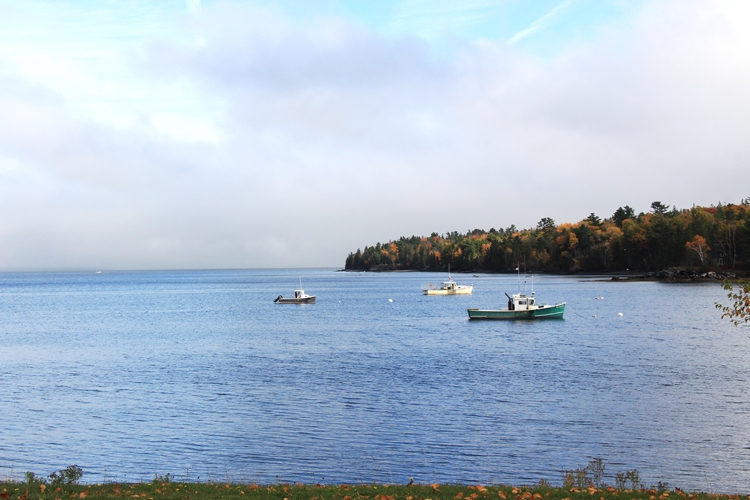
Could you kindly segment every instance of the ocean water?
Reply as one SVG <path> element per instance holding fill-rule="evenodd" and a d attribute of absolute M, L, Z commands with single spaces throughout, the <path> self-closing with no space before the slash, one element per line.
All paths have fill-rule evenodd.
<path fill-rule="evenodd" d="M 22 478 L 25 470 L 45 475 L 74 463 L 83 468 L 85 482 L 149 480 L 167 473 L 185 480 L 328 483 L 392 482 L 537 483 L 541 478 L 560 485 L 564 470 L 585 466 L 594 456 L 605 459 L 605 481 L 614 484 L 614 472 L 636 468 L 646 486 L 661 481 L 692 490 L 746 493 L 750 486 L 750 330 L 731 326 L 713 306 L 726 297 L 719 284 L 666 284 L 650 282 L 604 282 L 584 277 L 535 277 L 533 285 L 540 302 L 568 302 L 565 319 L 530 322 L 468 321 L 467 307 L 505 307 L 505 295 L 519 288 L 516 275 L 453 275 L 457 282 L 476 285 L 472 296 L 425 297 L 419 287 L 444 280 L 445 275 L 426 273 L 349 273 L 315 270 L 263 270 L 0 274 L 0 478 Z M 272 302 L 279 294 L 289 296 L 301 282 L 306 292 L 319 296 L 316 305 L 279 305 Z"/>

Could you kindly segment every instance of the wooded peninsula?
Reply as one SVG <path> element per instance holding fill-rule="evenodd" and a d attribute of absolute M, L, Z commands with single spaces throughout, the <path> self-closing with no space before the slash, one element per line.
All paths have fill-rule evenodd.
<path fill-rule="evenodd" d="M 365 247 L 347 255 L 345 270 L 378 271 L 399 270 L 444 271 L 473 272 L 513 272 L 520 265 L 522 270 L 551 273 L 653 271 L 683 266 L 706 271 L 713 269 L 746 269 L 750 263 L 750 197 L 737 204 L 721 203 L 707 207 L 695 206 L 689 209 L 679 209 L 654 201 L 649 212 L 636 214 L 633 208 L 626 206 L 618 208 L 611 217 L 603 219 L 592 213 L 580 222 L 557 224 L 550 218 L 542 218 L 534 229 L 518 229 L 513 225 L 505 229 L 476 229 L 461 233 L 456 231 L 443 235 L 432 233 L 429 237 L 413 236 Z"/>

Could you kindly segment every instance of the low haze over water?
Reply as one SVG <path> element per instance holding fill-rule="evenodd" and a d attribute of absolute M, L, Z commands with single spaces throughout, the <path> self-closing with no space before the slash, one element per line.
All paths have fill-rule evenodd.
<path fill-rule="evenodd" d="M 750 483 L 750 342 L 747 329 L 731 327 L 713 306 L 726 297 L 719 284 L 606 283 L 583 277 L 536 277 L 533 284 L 540 302 L 568 301 L 564 321 L 469 322 L 467 307 L 506 307 L 503 293 L 517 290 L 516 275 L 453 275 L 457 282 L 476 285 L 472 296 L 426 297 L 420 287 L 446 278 L 434 273 L 342 273 L 319 269 L 100 273 L 3 273 L 0 283 L 0 477 L 20 478 L 27 469 L 43 475 L 75 463 L 83 468 L 85 482 L 148 480 L 167 473 L 191 480 L 287 482 L 438 482 L 531 484 L 543 478 L 560 485 L 563 470 L 586 465 L 593 457 L 602 457 L 607 465 L 605 482 L 614 483 L 614 472 L 637 468 L 647 486 L 661 480 L 688 489 L 744 493 Z M 273 299 L 299 288 L 300 278 L 305 291 L 318 296 L 318 304 L 301 306 L 273 304 Z"/>

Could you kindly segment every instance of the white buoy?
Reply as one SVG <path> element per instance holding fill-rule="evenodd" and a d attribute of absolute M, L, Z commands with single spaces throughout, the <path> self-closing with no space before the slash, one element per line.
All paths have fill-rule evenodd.
<path fill-rule="evenodd" d="M 618 315 L 619 317 L 623 317 L 623 313 L 619 312 Z"/>
<path fill-rule="evenodd" d="M 388 301 L 390 302 L 394 302 L 392 301 L 394 300 L 389 298 Z"/>

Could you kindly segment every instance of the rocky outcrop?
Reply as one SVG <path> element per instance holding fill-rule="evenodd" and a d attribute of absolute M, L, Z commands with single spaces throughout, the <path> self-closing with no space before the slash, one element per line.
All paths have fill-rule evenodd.
<path fill-rule="evenodd" d="M 737 275 L 733 272 L 718 272 L 712 271 L 701 273 L 694 270 L 679 268 L 672 268 L 654 272 L 645 273 L 644 277 L 665 281 L 719 281 L 736 279 Z"/>

